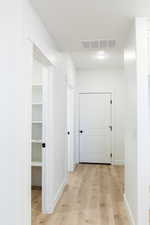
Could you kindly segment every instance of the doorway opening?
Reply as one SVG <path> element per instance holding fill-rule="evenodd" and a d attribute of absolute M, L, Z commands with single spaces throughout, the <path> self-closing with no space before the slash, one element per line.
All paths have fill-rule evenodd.
<path fill-rule="evenodd" d="M 36 224 L 36 217 L 41 213 L 47 214 L 49 210 L 49 193 L 50 189 L 49 185 L 48 178 L 49 173 L 48 172 L 49 168 L 48 167 L 50 163 L 49 161 L 51 157 L 50 156 L 50 149 L 49 136 L 48 138 L 49 133 L 50 119 L 51 121 L 49 109 L 50 105 L 50 93 L 51 89 L 50 84 L 51 66 L 49 62 L 37 47 L 33 45 L 33 49 L 32 72 L 32 118 L 31 125 L 32 129 L 31 144 L 31 195 L 32 217 L 32 225 Z"/>

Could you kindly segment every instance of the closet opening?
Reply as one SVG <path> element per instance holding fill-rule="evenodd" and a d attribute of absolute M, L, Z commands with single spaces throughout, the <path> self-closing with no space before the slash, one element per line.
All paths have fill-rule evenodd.
<path fill-rule="evenodd" d="M 50 176 L 49 170 L 50 170 L 49 166 L 51 158 L 52 158 L 50 154 L 52 154 L 49 133 L 52 126 L 50 123 L 51 119 L 51 113 L 49 109 L 51 104 L 51 86 L 52 66 L 47 59 L 36 46 L 33 46 L 33 50 L 32 73 L 32 118 L 31 125 L 32 129 L 31 152 L 31 195 L 32 221 L 32 225 L 35 225 L 37 216 L 41 213 L 49 213 L 49 204 L 48 206 L 49 196 L 52 188 L 48 181 L 48 176 Z"/>

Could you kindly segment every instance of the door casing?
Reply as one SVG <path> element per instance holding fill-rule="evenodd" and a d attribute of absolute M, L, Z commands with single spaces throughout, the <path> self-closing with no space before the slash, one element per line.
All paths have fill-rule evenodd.
<path fill-rule="evenodd" d="M 67 85 L 67 132 L 71 133 L 66 136 L 68 136 L 67 141 L 68 149 L 67 153 L 68 155 L 67 159 L 68 157 L 68 171 L 71 172 L 74 170 L 75 155 L 74 148 L 74 123 L 75 125 L 74 121 L 75 117 L 74 116 L 74 88 L 69 85 Z"/>
<path fill-rule="evenodd" d="M 44 63 L 45 69 L 43 66 L 43 74 L 45 74 L 43 82 L 44 86 L 43 91 L 44 96 L 44 100 L 43 117 L 44 125 L 42 131 L 42 141 L 46 143 L 46 148 L 42 149 L 42 197 L 44 201 L 42 201 L 42 212 L 46 214 L 52 213 L 51 208 L 52 201 L 51 197 L 49 193 L 52 192 L 52 183 L 50 186 L 49 182 L 51 176 L 52 179 L 52 169 L 49 169 L 53 167 L 52 163 L 53 163 L 52 159 L 53 155 L 53 135 L 52 137 L 53 131 L 53 76 L 55 65 L 49 61 L 45 55 L 40 50 L 37 45 L 33 41 L 29 39 L 28 41 L 27 39 L 28 47 L 28 52 L 30 49 L 30 56 L 31 54 L 30 63 L 31 61 L 30 68 L 30 77 L 31 75 L 30 84 L 30 89 L 31 91 L 29 96 L 30 108 L 30 124 L 32 124 L 32 71 L 34 55 L 34 48 L 36 47 L 41 53 L 43 57 L 42 60 L 43 65 Z M 31 154 L 31 139 L 32 141 L 31 128 L 29 137 L 30 147 L 28 150 L 27 159 L 28 157 L 27 164 L 27 191 L 28 195 L 27 204 L 28 205 L 27 210 L 28 219 L 27 224 L 32 225 L 31 218 L 31 165 L 32 161 Z M 49 162 L 46 161 L 47 157 L 49 160 Z"/>

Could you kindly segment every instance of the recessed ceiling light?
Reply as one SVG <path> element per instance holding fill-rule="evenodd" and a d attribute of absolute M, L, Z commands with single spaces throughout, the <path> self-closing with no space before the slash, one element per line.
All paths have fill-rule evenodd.
<path fill-rule="evenodd" d="M 100 51 L 96 54 L 96 58 L 99 59 L 103 59 L 107 56 L 106 55 L 104 51 Z"/>

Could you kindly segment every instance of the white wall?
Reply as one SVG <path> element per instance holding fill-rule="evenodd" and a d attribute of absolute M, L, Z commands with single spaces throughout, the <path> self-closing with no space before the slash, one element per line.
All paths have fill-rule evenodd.
<path fill-rule="evenodd" d="M 21 24 L 20 17 L 21 3 L 17 0 L 11 2 L 6 0 L 0 7 L 0 22 L 1 32 L 0 50 L 1 48 L 0 57 L 1 62 L 0 71 L 1 76 L 0 89 L 0 98 L 1 112 L 0 121 L 1 125 L 0 134 L 1 140 L 0 147 L 1 151 L 0 170 L 1 183 L 0 192 L 0 196 L 1 200 L 0 205 L 1 214 L 0 215 L 0 219 L 3 224 L 12 225 L 21 224 L 23 219 L 25 222 L 25 215 L 23 214 L 24 206 L 23 204 L 20 208 L 20 204 L 24 196 L 20 191 L 22 188 L 22 193 L 24 187 L 25 181 L 22 177 L 22 174 L 25 179 L 24 172 L 24 166 L 21 166 L 22 158 L 24 154 L 26 149 L 25 136 L 25 117 L 22 122 L 22 120 L 24 113 L 23 111 L 24 107 L 20 97 L 22 93 L 20 85 L 18 86 L 19 83 L 22 84 L 19 65 L 20 65 L 21 35 L 18 29 L 20 28 Z M 8 217 L 8 209 L 10 213 Z"/>
<path fill-rule="evenodd" d="M 67 64 L 66 66 L 67 68 L 67 79 L 68 97 L 68 111 L 70 114 L 68 117 L 68 129 L 70 132 L 70 134 L 68 138 L 68 145 L 69 143 L 68 150 L 68 157 L 71 159 L 69 163 L 69 170 L 70 172 L 74 170 L 76 162 L 76 151 L 75 153 L 76 143 L 75 133 L 76 127 L 75 115 L 76 111 L 75 100 L 76 82 L 76 72 L 75 67 L 73 63 L 72 58 L 68 55 L 70 54 L 66 54 L 66 58 L 65 60 Z"/>
<path fill-rule="evenodd" d="M 129 37 L 127 46 L 125 50 L 125 66 L 126 82 L 127 86 L 126 93 L 126 118 L 125 122 L 126 126 L 125 139 L 125 165 L 126 163 L 125 170 L 125 194 L 128 201 L 131 209 L 135 219 L 136 217 L 137 219 L 137 187 L 138 183 L 137 178 L 137 85 L 136 64 L 136 35 L 135 26 L 133 26 Z"/>
<path fill-rule="evenodd" d="M 52 154 L 51 158 L 51 162 L 48 166 L 49 170 L 48 173 L 49 180 L 47 180 L 49 186 L 48 190 L 50 191 L 48 196 L 49 200 L 49 211 L 52 211 L 59 194 L 63 185 L 66 181 L 67 177 L 66 163 L 67 163 L 66 153 L 67 149 L 66 140 L 66 72 L 64 62 L 63 55 L 56 51 L 55 45 L 53 41 L 49 36 L 46 30 L 34 10 L 32 9 L 30 4 L 26 0 L 24 7 L 24 12 L 25 36 L 23 37 L 30 39 L 41 51 L 44 56 L 54 65 L 52 83 L 53 81 L 52 90 L 52 99 L 50 93 L 50 98 L 52 102 L 50 102 L 50 106 L 52 109 L 52 113 L 53 117 L 51 121 L 52 123 L 53 131 L 50 131 L 50 135 L 52 140 L 51 149 Z M 24 43 L 24 45 L 26 48 L 26 53 L 25 58 L 32 58 L 32 45 Z M 29 60 L 29 64 L 27 68 L 31 67 Z M 31 78 L 29 73 L 29 82 Z M 26 86 L 27 89 L 31 86 Z"/>
<path fill-rule="evenodd" d="M 127 43 L 125 51 L 125 70 L 127 87 L 126 92 L 126 118 L 125 125 L 126 123 L 125 142 L 125 198 L 128 210 L 131 218 L 132 224 L 137 225 L 148 225 L 149 223 L 148 217 L 149 213 L 148 211 L 149 175 L 149 162 L 150 156 L 149 152 L 148 129 L 149 124 L 148 121 L 148 84 L 147 49 L 147 40 L 146 33 L 147 29 L 146 27 L 147 23 L 145 18 L 136 18 L 132 24 L 131 29 Z"/>
<path fill-rule="evenodd" d="M 65 59 L 67 71 L 67 84 L 73 88 L 74 90 L 76 87 L 76 70 L 73 62 L 72 59 L 69 54 L 65 54 Z"/>
<path fill-rule="evenodd" d="M 11 2 L 7 0 L 1 4 L 0 11 L 1 35 L 0 50 L 1 65 L 0 70 L 1 76 L 1 98 L 1 124 L 0 135 L 2 140 L 0 146 L 2 150 L 0 169 L 1 182 L 2 184 L 0 188 L 0 208 L 1 212 L 0 219 L 2 224 L 7 225 L 30 225 L 30 201 L 29 197 L 30 193 L 29 184 L 29 172 L 28 168 L 31 157 L 31 94 L 32 72 L 32 45 L 29 40 L 30 40 L 36 44 L 44 55 L 55 65 L 53 80 L 53 120 L 55 124 L 54 135 L 54 140 L 53 147 L 54 147 L 53 164 L 49 167 L 54 169 L 50 171 L 50 175 L 52 187 L 52 191 L 51 195 L 54 201 L 61 185 L 64 181 L 66 177 L 66 123 L 66 71 L 64 63 L 63 55 L 56 51 L 55 44 L 49 36 L 39 17 L 32 8 L 28 0 L 15 0 Z"/>
<path fill-rule="evenodd" d="M 124 76 L 123 69 L 119 68 L 102 68 L 104 69 L 92 70 L 79 70 L 78 72 L 77 81 L 78 93 L 81 92 L 87 91 L 91 92 L 102 91 L 106 92 L 107 91 L 112 91 L 113 93 L 113 120 L 114 124 L 113 131 L 114 135 L 113 136 L 113 162 L 117 164 L 123 163 L 124 161 L 124 125 L 124 93 Z M 77 145 L 78 147 L 78 143 L 77 141 Z"/>
<path fill-rule="evenodd" d="M 73 67 L 71 58 L 69 62 L 69 56 L 67 57 L 63 54 L 58 52 L 53 41 L 49 36 L 42 23 L 37 15 L 31 7 L 30 4 L 26 4 L 25 19 L 26 28 L 25 29 L 25 37 L 30 38 L 37 46 L 41 51 L 44 56 L 54 65 L 53 72 L 52 83 L 53 81 L 52 90 L 52 103 L 51 105 L 53 118 L 52 119 L 52 125 L 53 129 L 50 133 L 52 141 L 52 148 L 53 156 L 51 159 L 51 163 L 49 166 L 49 185 L 50 185 L 49 189 L 50 211 L 52 211 L 54 205 L 55 205 L 60 193 L 62 190 L 63 186 L 67 181 L 67 135 L 66 131 L 67 121 L 67 83 L 69 79 L 68 77 L 73 77 L 72 73 L 71 66 Z M 71 71 L 69 76 L 67 76 L 68 70 Z M 30 53 L 29 51 L 27 57 L 29 57 Z"/>

